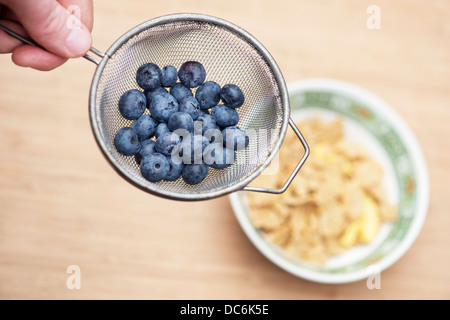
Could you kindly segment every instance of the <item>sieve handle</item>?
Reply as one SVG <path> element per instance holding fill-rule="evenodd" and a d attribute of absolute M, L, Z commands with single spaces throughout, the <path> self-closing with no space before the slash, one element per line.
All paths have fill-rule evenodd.
<path fill-rule="evenodd" d="M 278 189 L 271 189 L 255 187 L 244 187 L 243 190 L 246 191 L 258 192 L 274 194 L 281 194 L 285 192 L 303 165 L 310 154 L 310 150 L 308 145 L 306 141 L 300 131 L 295 124 L 291 117 L 289 120 L 289 124 L 299 139 L 305 151 L 303 156 L 287 180 L 282 188 Z"/>
<path fill-rule="evenodd" d="M 18 34 L 14 31 L 0 24 L 0 29 L 2 30 L 12 37 L 28 45 L 29 45 L 43 49 L 43 50 L 47 51 L 47 50 L 32 40 L 28 39 L 25 38 Z M 89 61 L 91 61 L 97 65 L 101 62 L 99 60 L 87 54 L 82 57 Z M 92 46 L 89 51 L 93 53 L 102 58 L 106 55 Z"/>

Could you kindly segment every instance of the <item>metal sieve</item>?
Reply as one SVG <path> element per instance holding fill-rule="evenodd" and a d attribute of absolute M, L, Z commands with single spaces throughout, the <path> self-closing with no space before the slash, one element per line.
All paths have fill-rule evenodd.
<path fill-rule="evenodd" d="M 228 22 L 218 18 L 199 14 L 174 14 L 153 19 L 135 27 L 116 41 L 105 54 L 92 47 L 91 51 L 101 59 L 86 55 L 85 58 L 98 65 L 91 86 L 89 105 L 90 121 L 95 138 L 105 157 L 119 174 L 135 186 L 152 194 L 175 200 L 203 200 L 217 197 L 241 190 L 279 194 L 286 190 L 302 166 L 309 154 L 308 145 L 290 117 L 290 108 L 287 89 L 284 79 L 275 61 L 266 49 L 252 36 L 242 29 Z M 241 88 L 245 96 L 245 104 L 237 110 L 240 117 L 239 126 L 250 135 L 250 143 L 248 148 L 237 152 L 237 162 L 225 170 L 216 170 L 211 168 L 207 176 L 199 185 L 187 185 L 182 179 L 172 182 L 162 181 L 154 184 L 143 178 L 134 157 L 126 157 L 118 153 L 113 143 L 116 132 L 124 126 L 131 126 L 132 122 L 123 118 L 118 109 L 118 101 L 125 91 L 138 88 L 135 77 L 137 69 L 143 64 L 151 62 L 160 66 L 171 65 L 179 68 L 184 61 L 201 61 L 207 72 L 207 80 L 213 80 L 222 86 L 228 83 L 234 83 Z M 282 188 L 276 190 L 248 186 L 273 160 L 280 148 L 289 124 L 306 151 Z M 8 30 L 11 35 L 17 35 Z"/>

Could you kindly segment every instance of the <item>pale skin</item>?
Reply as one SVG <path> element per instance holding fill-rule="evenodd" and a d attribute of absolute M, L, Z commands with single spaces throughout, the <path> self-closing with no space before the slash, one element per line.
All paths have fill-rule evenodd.
<path fill-rule="evenodd" d="M 48 71 L 59 67 L 69 59 L 83 56 L 90 48 L 92 43 L 91 34 L 93 23 L 93 0 L 0 0 L 0 23 L 23 36 L 33 40 L 42 46 L 45 50 L 24 44 L 0 30 L 0 53 L 6 54 L 11 53 L 12 61 L 19 66 L 32 68 L 43 71 Z M 72 6 L 76 6 L 80 19 L 74 23 L 74 16 L 66 10 Z"/>

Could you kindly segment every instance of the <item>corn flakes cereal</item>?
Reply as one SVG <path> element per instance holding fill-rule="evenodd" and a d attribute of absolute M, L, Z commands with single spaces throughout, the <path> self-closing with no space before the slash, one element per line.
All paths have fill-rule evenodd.
<path fill-rule="evenodd" d="M 311 154 L 300 175 L 295 178 L 286 192 L 280 196 L 255 193 L 248 193 L 248 202 L 251 209 L 251 219 L 255 227 L 262 229 L 269 239 L 292 255 L 314 263 L 323 263 L 331 256 L 341 254 L 355 245 L 369 243 L 376 237 L 382 223 L 394 221 L 397 216 L 397 208 L 387 201 L 386 192 L 382 184 L 383 171 L 381 166 L 369 156 L 364 147 L 345 138 L 341 119 L 326 122 L 316 116 L 299 124 L 311 148 Z M 292 155 L 301 153 L 296 135 L 289 133 L 286 137 L 280 152 L 279 173 L 272 175 L 263 175 L 256 180 L 258 184 L 270 188 L 280 188 L 299 160 Z"/>

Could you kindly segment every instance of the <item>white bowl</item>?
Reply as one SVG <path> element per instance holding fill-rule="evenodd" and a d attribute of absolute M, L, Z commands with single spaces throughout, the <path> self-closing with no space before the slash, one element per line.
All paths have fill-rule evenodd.
<path fill-rule="evenodd" d="M 378 235 L 371 244 L 358 246 L 339 256 L 331 258 L 322 265 L 314 265 L 289 255 L 276 245 L 267 240 L 262 232 L 255 229 L 249 217 L 250 208 L 247 204 L 245 192 L 234 193 L 229 197 L 237 219 L 245 233 L 262 254 L 281 268 L 299 277 L 320 283 L 346 283 L 364 279 L 386 269 L 398 260 L 410 247 L 418 236 L 427 214 L 429 195 L 429 183 L 427 169 L 421 149 L 415 137 L 407 125 L 393 109 L 378 97 L 364 89 L 348 83 L 327 79 L 312 79 L 290 84 L 289 89 L 293 119 L 297 120 L 316 114 L 326 118 L 340 116 L 344 121 L 344 128 L 347 138 L 361 142 L 368 151 L 383 167 L 385 172 L 383 182 L 392 203 L 398 204 L 399 216 L 395 222 L 383 225 Z"/>

